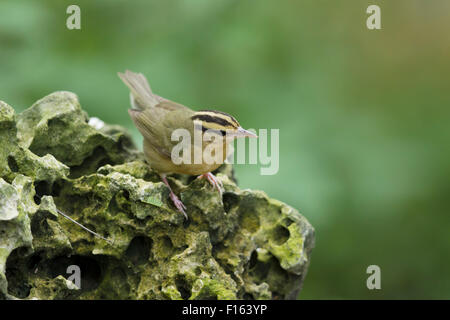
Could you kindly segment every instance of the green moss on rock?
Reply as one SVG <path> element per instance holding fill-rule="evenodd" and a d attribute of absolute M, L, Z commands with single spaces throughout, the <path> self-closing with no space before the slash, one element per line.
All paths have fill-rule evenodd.
<path fill-rule="evenodd" d="M 270 198 L 262 191 L 240 190 L 236 184 L 231 165 L 223 165 L 215 174 L 224 185 L 225 191 L 222 197 L 204 180 L 194 180 L 187 176 L 174 175 L 168 179 L 187 207 L 189 217 L 187 221 L 174 207 L 169 198 L 169 192 L 156 173 L 150 169 L 124 129 L 118 126 L 101 125 L 94 127 L 72 92 L 56 92 L 40 100 L 19 115 L 7 104 L 0 101 L 0 138 L 3 147 L 0 151 L 0 298 L 43 299 L 291 299 L 297 296 L 307 271 L 314 242 L 314 230 L 305 218 L 294 209 L 283 203 Z M 59 214 L 58 209 L 94 231 L 112 240 L 112 244 L 95 237 Z M 78 265 L 81 271 L 81 288 L 76 288 L 68 278 L 67 268 L 71 265 Z"/>

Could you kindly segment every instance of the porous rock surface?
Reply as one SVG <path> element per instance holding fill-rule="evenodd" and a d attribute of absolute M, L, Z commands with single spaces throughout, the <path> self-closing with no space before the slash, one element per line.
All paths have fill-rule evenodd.
<path fill-rule="evenodd" d="M 169 177 L 171 185 L 187 207 L 188 221 L 174 207 L 169 198 L 169 190 L 144 161 L 142 154 L 134 145 L 129 134 L 122 127 L 109 125 L 91 126 L 87 115 L 81 108 L 76 95 L 69 92 L 56 92 L 45 97 L 20 114 L 16 114 L 12 107 L 0 100 L 0 299 L 272 299 L 292 299 L 297 297 L 307 270 L 314 241 L 314 230 L 305 218 L 290 206 L 268 197 L 264 192 L 239 189 L 234 178 L 231 165 L 224 165 L 215 172 L 225 189 L 222 197 L 204 179 L 195 181 L 194 177 L 176 175 Z M 112 243 L 93 236 L 58 213 L 57 208 L 85 226 L 110 239 Z M 79 288 L 72 281 L 73 270 L 68 266 L 79 266 L 81 280 Z"/>

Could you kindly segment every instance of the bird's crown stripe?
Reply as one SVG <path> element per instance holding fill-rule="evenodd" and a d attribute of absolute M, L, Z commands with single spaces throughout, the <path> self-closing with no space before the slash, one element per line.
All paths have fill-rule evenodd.
<path fill-rule="evenodd" d="M 216 114 L 208 112 L 208 113 L 204 112 L 196 114 L 191 118 L 194 120 L 200 120 L 207 123 L 213 123 L 222 126 L 226 128 L 235 128 L 237 127 L 228 116 L 222 115 L 219 116 Z"/>

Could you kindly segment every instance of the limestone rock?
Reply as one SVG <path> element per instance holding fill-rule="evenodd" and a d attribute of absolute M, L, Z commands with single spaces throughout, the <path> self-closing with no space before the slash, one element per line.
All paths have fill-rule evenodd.
<path fill-rule="evenodd" d="M 68 92 L 55 92 L 35 103 L 32 107 L 17 115 L 11 107 L 0 101 L 0 222 L 0 298 L 41 299 L 293 299 L 297 296 L 307 271 L 314 242 L 314 230 L 307 220 L 293 208 L 279 201 L 271 199 L 262 191 L 240 190 L 233 177 L 232 167 L 224 164 L 215 174 L 226 189 L 222 197 L 204 180 L 197 180 L 187 176 L 175 175 L 168 178 L 187 208 L 188 221 L 174 207 L 169 198 L 169 192 L 156 173 L 149 168 L 127 132 L 121 127 L 104 124 L 98 119 L 90 119 L 82 109 L 75 94 Z M 112 240 L 112 244 L 94 236 L 62 216 L 60 210 L 92 230 Z M 70 266 L 79 266 L 81 280 L 79 288 L 72 284 Z"/>

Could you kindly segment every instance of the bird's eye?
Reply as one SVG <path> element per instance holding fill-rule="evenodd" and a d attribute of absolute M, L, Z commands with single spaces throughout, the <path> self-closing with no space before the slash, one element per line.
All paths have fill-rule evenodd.
<path fill-rule="evenodd" d="M 202 131 L 205 132 L 207 131 L 210 132 L 214 133 L 219 134 L 222 136 L 226 136 L 226 132 L 225 130 L 211 129 L 207 128 L 203 126 L 202 127 Z"/>

